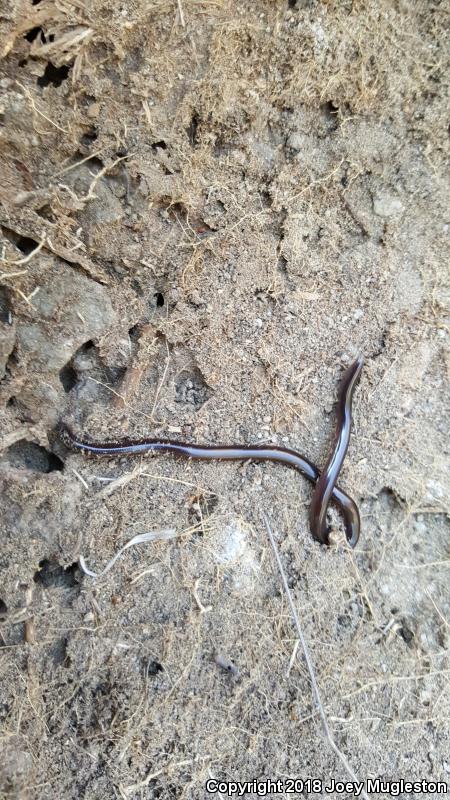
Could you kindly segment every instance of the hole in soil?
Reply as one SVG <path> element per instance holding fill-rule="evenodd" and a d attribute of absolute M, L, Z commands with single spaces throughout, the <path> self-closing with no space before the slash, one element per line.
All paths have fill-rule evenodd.
<path fill-rule="evenodd" d="M 24 440 L 20 440 L 9 447 L 6 451 L 6 459 L 10 466 L 19 469 L 25 469 L 46 474 L 55 471 L 62 471 L 64 468 L 64 462 L 56 455 L 40 445 Z"/>
<path fill-rule="evenodd" d="M 162 140 L 154 143 L 152 143 L 151 148 L 155 151 L 159 149 L 167 150 L 167 145 L 165 141 Z"/>
<path fill-rule="evenodd" d="M 279 255 L 277 263 L 277 267 L 279 271 L 285 274 L 287 273 L 288 269 L 287 270 L 288 262 L 284 255 Z"/>
<path fill-rule="evenodd" d="M 6 616 L 8 609 L 6 604 L 0 597 L 0 618 Z"/>
<path fill-rule="evenodd" d="M 80 144 L 86 147 L 97 140 L 98 136 L 98 132 L 96 128 L 92 128 L 87 131 L 82 135 L 80 140 Z"/>
<path fill-rule="evenodd" d="M 6 325 L 11 324 L 11 313 L 7 295 L 5 290 L 0 286 L 0 322 Z"/>
<path fill-rule="evenodd" d="M 381 508 L 388 512 L 392 513 L 400 507 L 400 502 L 398 497 L 394 491 L 389 487 L 383 487 L 378 496 L 378 502 Z"/>
<path fill-rule="evenodd" d="M 23 236 L 19 236 L 15 241 L 16 246 L 19 248 L 24 255 L 28 255 L 39 245 L 36 241 L 29 237 Z"/>
<path fill-rule="evenodd" d="M 182 203 L 170 203 L 167 210 L 175 217 L 180 216 L 185 220 L 186 220 L 188 216 L 188 212 L 185 205 Z"/>
<path fill-rule="evenodd" d="M 338 107 L 330 100 L 323 104 L 322 108 L 326 114 L 331 115 L 336 115 L 339 111 L 339 107 Z"/>
<path fill-rule="evenodd" d="M 410 644 L 414 637 L 414 632 L 410 629 L 405 621 L 406 620 L 402 620 L 402 626 L 399 631 L 400 635 L 407 644 Z"/>
<path fill-rule="evenodd" d="M 52 62 L 48 62 L 43 75 L 37 79 L 37 85 L 41 87 L 45 87 L 51 84 L 55 87 L 59 87 L 63 81 L 67 79 L 71 67 L 67 65 L 63 65 L 60 67 L 55 67 Z"/>
<path fill-rule="evenodd" d="M 296 9 L 297 7 L 297 0 L 288 0 L 288 7 L 292 9 Z"/>
<path fill-rule="evenodd" d="M 163 307 L 165 302 L 163 294 L 159 292 L 158 292 L 154 295 L 156 302 L 156 306 L 159 307 Z"/>
<path fill-rule="evenodd" d="M 330 100 L 321 105 L 321 109 L 325 116 L 331 124 L 330 129 L 332 132 L 338 128 L 339 120 L 338 116 L 339 108 Z"/>
<path fill-rule="evenodd" d="M 76 562 L 66 567 L 61 566 L 55 561 L 44 559 L 39 562 L 39 569 L 34 575 L 34 582 L 47 588 L 54 587 L 73 588 L 79 584 L 75 576 L 78 570 L 78 563 Z"/>
<path fill-rule="evenodd" d="M 149 675 L 155 675 L 165 670 L 164 669 L 163 667 L 159 662 L 155 661 L 151 661 L 148 666 L 147 673 Z"/>
<path fill-rule="evenodd" d="M 187 130 L 189 141 L 191 146 L 195 147 L 198 143 L 198 128 L 200 120 L 199 116 L 195 110 L 192 115 L 190 124 Z"/>
<path fill-rule="evenodd" d="M 36 213 L 43 218 L 53 223 L 55 222 L 55 218 L 52 211 L 51 207 L 49 204 L 45 204 L 45 205 L 38 209 L 36 209 Z"/>
<path fill-rule="evenodd" d="M 96 157 L 91 157 L 87 163 L 88 163 L 90 171 L 97 172 L 103 169 L 104 165 L 101 159 Z M 78 153 L 77 156 L 78 158 Z"/>
<path fill-rule="evenodd" d="M 48 472 L 55 471 L 63 471 L 64 467 L 64 462 L 58 456 L 51 452 L 47 451 L 48 455 L 49 467 Z"/>
<path fill-rule="evenodd" d="M 271 207 L 273 203 L 273 201 L 269 191 L 263 189 L 260 193 L 261 201 L 263 206 L 266 207 Z"/>
<path fill-rule="evenodd" d="M 30 43 L 37 39 L 39 35 L 42 43 L 46 43 L 46 38 L 43 29 L 39 26 L 30 29 L 25 35 L 24 33 L 24 38 Z"/>
<path fill-rule="evenodd" d="M 140 325 L 141 324 L 137 323 L 129 329 L 128 330 L 128 334 L 131 341 L 131 342 L 135 343 L 138 341 L 140 333 Z"/>
<path fill-rule="evenodd" d="M 76 386 L 79 380 L 79 373 L 75 367 L 76 359 L 78 359 L 84 355 L 88 356 L 95 348 L 94 343 L 90 340 L 85 343 L 75 352 L 70 360 L 59 372 L 59 378 L 65 392 L 68 393 Z"/>
<path fill-rule="evenodd" d="M 17 351 L 17 347 L 15 345 L 12 351 L 8 357 L 6 363 L 4 372 L 5 372 L 4 378 L 0 379 L 3 381 L 6 378 L 10 378 L 14 374 L 15 370 L 19 363 Z"/>
<path fill-rule="evenodd" d="M 75 386 L 77 382 L 77 374 L 71 363 L 69 363 L 62 368 L 59 373 L 59 378 L 65 392 L 65 393 L 69 393 Z"/>

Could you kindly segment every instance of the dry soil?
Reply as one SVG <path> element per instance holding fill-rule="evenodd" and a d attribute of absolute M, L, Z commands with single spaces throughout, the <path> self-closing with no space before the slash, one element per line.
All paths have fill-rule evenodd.
<path fill-rule="evenodd" d="M 288 0 L 129 0 L 2 0 L 0 8 L 0 483 L 1 489 L 0 794 L 22 800 L 206 798 L 206 779 L 347 778 L 323 736 L 307 673 L 261 516 L 264 510 L 271 520 L 334 737 L 359 778 L 450 780 L 448 457 L 448 319 L 445 315 L 448 242 L 446 185 L 448 76 L 445 3 L 434 0 Z M 340 516 L 333 510 L 334 544 L 329 549 L 314 542 L 307 527 L 311 486 L 299 474 L 272 463 L 188 463 L 170 457 L 89 459 L 64 447 L 57 434 L 62 421 L 84 436 L 103 440 L 156 435 L 205 442 L 272 442 L 296 448 L 322 466 L 333 440 L 335 395 L 342 371 L 359 351 L 367 360 L 355 398 L 353 437 L 340 483 L 359 503 L 363 531 L 355 552 L 345 547 Z M 132 536 L 165 530 L 163 537 L 128 549 L 107 574 L 96 579 L 82 572 L 79 557 L 97 573 Z"/>

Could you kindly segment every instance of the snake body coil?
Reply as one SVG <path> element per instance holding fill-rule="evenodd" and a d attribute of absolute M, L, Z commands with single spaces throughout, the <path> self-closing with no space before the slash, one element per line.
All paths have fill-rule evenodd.
<path fill-rule="evenodd" d="M 310 509 L 310 523 L 312 534 L 319 542 L 328 544 L 328 529 L 326 523 L 326 515 L 329 502 L 333 500 L 340 510 L 344 520 L 346 535 L 349 545 L 354 547 L 358 541 L 360 529 L 360 519 L 358 509 L 354 501 L 336 485 L 337 479 L 348 447 L 351 424 L 351 407 L 354 387 L 362 369 L 363 360 L 359 358 L 345 372 L 339 390 L 337 429 L 335 445 L 322 473 L 309 459 L 292 449 L 270 445 L 199 445 L 171 440 L 150 438 L 146 439 L 99 443 L 77 438 L 66 426 L 61 432 L 61 438 L 69 447 L 86 453 L 102 456 L 133 455 L 151 453 L 169 453 L 195 460 L 244 460 L 273 461 L 296 469 L 312 482 L 316 484 Z"/>

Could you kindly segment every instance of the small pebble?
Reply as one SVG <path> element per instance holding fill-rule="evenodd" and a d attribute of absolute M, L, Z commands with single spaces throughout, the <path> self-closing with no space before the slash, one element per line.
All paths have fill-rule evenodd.
<path fill-rule="evenodd" d="M 373 198 L 373 208 L 376 215 L 385 218 L 400 214 L 404 209 L 402 202 L 397 198 L 386 192 L 381 192 Z"/>

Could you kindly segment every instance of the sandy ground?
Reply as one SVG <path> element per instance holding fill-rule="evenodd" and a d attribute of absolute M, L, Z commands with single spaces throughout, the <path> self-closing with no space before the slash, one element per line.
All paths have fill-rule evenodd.
<path fill-rule="evenodd" d="M 261 516 L 269 516 L 312 658 L 326 713 L 337 744 L 359 778 L 450 780 L 448 457 L 448 320 L 445 316 L 448 244 L 445 8 L 440 2 L 294 2 L 215 0 L 147 1 L 3 0 L 0 10 L 0 473 L 1 495 L 0 682 L 0 796 L 22 800 L 60 798 L 206 798 L 206 779 L 348 778 L 324 738 L 307 673 Z M 340 483 L 358 502 L 362 518 L 361 542 L 353 553 L 344 544 L 340 515 L 332 510 L 335 543 L 330 549 L 313 542 L 307 521 L 311 486 L 295 472 L 273 464 L 190 463 L 169 457 L 93 460 L 65 449 L 56 432 L 62 421 L 89 438 L 108 439 L 157 435 L 203 442 L 272 442 L 296 448 L 322 466 L 333 438 L 336 393 L 342 371 L 359 351 L 367 360 L 355 397 L 354 432 Z M 129 548 L 104 577 L 92 578 L 80 569 L 79 556 L 97 573 L 133 535 L 166 530 L 165 538 Z M 304 791 L 276 797 L 331 796 Z"/>

